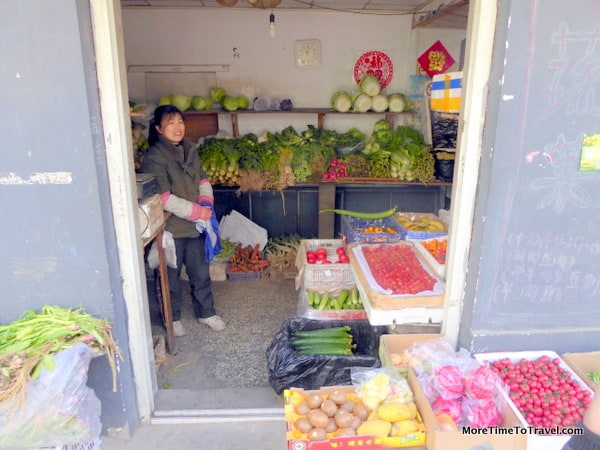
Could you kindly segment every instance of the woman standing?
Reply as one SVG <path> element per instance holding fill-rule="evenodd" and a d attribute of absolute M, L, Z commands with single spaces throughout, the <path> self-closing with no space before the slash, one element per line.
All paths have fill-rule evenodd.
<path fill-rule="evenodd" d="M 186 333 L 181 321 L 181 310 L 182 298 L 180 277 L 182 265 L 185 265 L 190 284 L 192 301 L 195 315 L 199 323 L 206 325 L 215 331 L 225 330 L 225 323 L 216 313 L 205 247 L 206 233 L 199 233 L 197 226 L 198 221 L 209 222 L 214 214 L 214 201 L 213 190 L 194 145 L 185 138 L 185 125 L 182 112 L 171 104 L 157 107 L 149 128 L 149 149 L 142 164 L 142 171 L 153 174 L 157 180 L 163 209 L 172 214 L 167 223 L 165 229 L 173 234 L 176 252 L 177 269 L 168 268 L 172 308 L 174 335 L 180 337 Z"/>

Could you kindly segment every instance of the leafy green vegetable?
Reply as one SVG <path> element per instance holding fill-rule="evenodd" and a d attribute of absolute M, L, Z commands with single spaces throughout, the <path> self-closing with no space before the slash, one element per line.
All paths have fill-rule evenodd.
<path fill-rule="evenodd" d="M 331 106 L 335 111 L 342 112 L 349 112 L 352 107 L 352 99 L 350 94 L 344 91 L 336 91 L 332 96 L 330 100 Z"/>
<path fill-rule="evenodd" d="M 192 109 L 193 109 L 197 111 L 208 110 L 212 108 L 213 103 L 212 99 L 211 99 L 207 97 L 197 96 L 193 96 L 192 98 L 191 105 Z"/>
<path fill-rule="evenodd" d="M 238 109 L 248 109 L 249 107 L 250 102 L 248 98 L 244 96 L 239 96 L 237 97 L 238 103 Z"/>
<path fill-rule="evenodd" d="M 405 96 L 400 93 L 395 93 L 388 96 L 388 105 L 389 111 L 399 113 L 405 111 L 407 104 L 405 100 Z"/>
<path fill-rule="evenodd" d="M 212 87 L 214 88 L 210 88 L 209 93 L 210 97 L 214 102 L 219 103 L 221 102 L 226 95 L 226 91 L 222 88 L 218 87 Z"/>
<path fill-rule="evenodd" d="M 191 106 L 192 98 L 183 94 L 175 94 L 171 96 L 171 104 L 179 109 L 179 110 L 184 111 L 188 110 Z"/>
<path fill-rule="evenodd" d="M 362 113 L 367 112 L 371 109 L 372 105 L 372 101 L 371 96 L 365 93 L 360 93 L 355 99 L 353 105 L 353 110 L 356 112 L 360 112 Z"/>
<path fill-rule="evenodd" d="M 238 97 L 225 96 L 222 101 L 221 103 L 223 108 L 227 111 L 234 111 L 238 109 L 239 105 Z"/>
<path fill-rule="evenodd" d="M 158 103 L 158 106 L 169 105 L 171 105 L 171 100 L 170 96 L 165 96 L 161 97 Z"/>
<path fill-rule="evenodd" d="M 361 92 L 369 96 L 369 97 L 373 97 L 379 94 L 381 90 L 379 79 L 375 75 L 368 73 L 361 80 L 359 84 L 359 88 Z"/>
<path fill-rule="evenodd" d="M 387 96 L 381 93 L 372 97 L 372 110 L 376 112 L 383 112 L 387 110 L 388 108 L 388 100 Z"/>

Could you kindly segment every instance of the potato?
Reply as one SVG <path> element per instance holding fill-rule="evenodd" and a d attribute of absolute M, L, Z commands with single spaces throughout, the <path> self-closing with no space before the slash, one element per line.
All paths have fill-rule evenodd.
<path fill-rule="evenodd" d="M 312 426 L 316 428 L 321 428 L 325 429 L 329 422 L 329 418 L 324 412 L 319 409 L 313 409 L 308 413 L 308 418 Z"/>
<path fill-rule="evenodd" d="M 328 417 L 332 417 L 335 415 L 338 410 L 338 405 L 328 398 L 327 400 L 324 400 L 320 407 L 321 411 L 323 411 Z"/>
<path fill-rule="evenodd" d="M 310 431 L 308 435 L 308 439 L 311 441 L 323 441 L 327 439 L 327 433 L 325 429 L 323 428 L 315 428 Z"/>
<path fill-rule="evenodd" d="M 313 394 L 306 397 L 306 401 L 308 405 L 311 409 L 318 408 L 320 407 L 323 401 L 323 397 L 321 395 L 317 394 Z"/>
<path fill-rule="evenodd" d="M 308 405 L 306 401 L 303 401 L 299 403 L 294 407 L 294 411 L 299 415 L 307 415 L 310 411 L 311 408 Z"/>
<path fill-rule="evenodd" d="M 296 429 L 302 433 L 308 433 L 312 430 L 313 426 L 312 425 L 307 417 L 301 417 L 296 420 L 295 425 Z"/>

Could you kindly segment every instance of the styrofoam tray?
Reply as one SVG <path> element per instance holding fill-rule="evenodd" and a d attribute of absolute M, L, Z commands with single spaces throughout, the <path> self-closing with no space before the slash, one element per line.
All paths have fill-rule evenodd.
<path fill-rule="evenodd" d="M 415 248 L 419 255 L 425 260 L 427 264 L 435 273 L 439 277 L 445 280 L 446 268 L 446 264 L 440 264 L 433 256 L 423 245 L 422 243 L 428 241 L 447 239 L 447 237 L 444 236 L 440 237 L 434 238 L 418 241 L 414 241 Z"/>
<path fill-rule="evenodd" d="M 519 351 L 515 352 L 501 352 L 481 353 L 473 355 L 475 359 L 482 363 L 496 361 L 505 358 L 509 358 L 512 362 L 516 362 L 522 359 L 531 360 L 535 360 L 542 356 L 547 356 L 552 359 L 556 358 L 560 359 L 560 367 L 570 373 L 573 379 L 580 383 L 586 389 L 593 392 L 586 384 L 558 354 L 552 351 Z M 527 436 L 527 450 L 561 450 L 565 443 L 569 440 L 570 436 L 560 436 L 540 435 L 531 432 Z M 521 422 L 526 426 L 529 426 L 522 414 L 510 398 L 507 393 L 504 393 L 507 403 Z"/>

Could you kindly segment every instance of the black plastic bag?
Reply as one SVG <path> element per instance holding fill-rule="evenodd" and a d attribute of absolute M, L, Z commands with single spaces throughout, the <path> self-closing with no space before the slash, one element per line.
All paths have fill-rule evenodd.
<path fill-rule="evenodd" d="M 351 385 L 351 367 L 369 367 L 376 368 L 381 366 L 378 352 L 380 336 L 388 331 L 386 326 L 374 327 L 367 321 L 325 321 L 315 320 L 299 317 L 290 317 L 284 321 L 281 328 L 276 334 L 266 351 L 269 381 L 276 393 L 280 394 L 286 389 L 293 387 L 311 390 L 318 389 L 323 386 L 344 385 Z M 350 326 L 353 340 L 357 347 L 353 355 L 332 356 L 324 355 L 304 355 L 295 351 L 291 343 L 292 334 L 298 331 L 337 327 L 346 325 Z"/>

